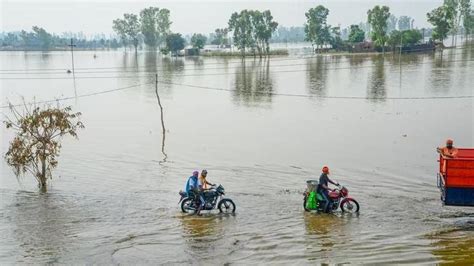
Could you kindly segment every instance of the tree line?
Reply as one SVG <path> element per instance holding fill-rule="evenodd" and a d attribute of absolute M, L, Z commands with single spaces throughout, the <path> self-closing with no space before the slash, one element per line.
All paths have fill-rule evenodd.
<path fill-rule="evenodd" d="M 118 39 L 104 36 L 96 36 L 92 39 L 88 39 L 80 34 L 69 34 L 65 33 L 61 35 L 56 35 L 48 32 L 43 28 L 37 26 L 33 26 L 31 31 L 11 32 L 3 34 L 0 34 L 0 48 L 6 49 L 29 50 L 40 50 L 63 49 L 67 49 L 71 39 L 78 49 L 116 49 L 122 46 Z"/>
<path fill-rule="evenodd" d="M 269 54 L 271 42 L 288 42 L 309 41 L 316 52 L 323 49 L 347 50 L 355 44 L 369 40 L 377 47 L 384 52 L 386 47 L 393 49 L 396 45 L 410 46 L 421 42 L 425 36 L 430 36 L 435 41 L 443 41 L 452 33 L 453 45 L 456 45 L 458 33 L 462 33 L 467 37 L 474 32 L 474 13 L 472 9 L 470 0 L 445 0 L 441 6 L 427 13 L 427 20 L 433 25 L 432 29 L 414 29 L 414 20 L 408 16 L 397 17 L 391 14 L 388 6 L 376 6 L 367 11 L 367 22 L 351 25 L 345 28 L 330 25 L 326 22 L 330 11 L 321 4 L 305 12 L 306 22 L 303 27 L 280 28 L 269 10 L 262 11 L 245 9 L 239 12 L 234 12 L 229 19 L 226 27 L 218 28 L 211 34 L 196 33 L 185 39 L 181 34 L 171 32 L 170 10 L 164 8 L 152 7 L 145 8 L 137 14 L 126 13 L 120 18 L 113 20 L 112 28 L 119 38 L 103 38 L 91 40 L 73 38 L 78 48 L 94 48 L 99 49 L 125 47 L 133 47 L 136 51 L 143 45 L 150 50 L 157 50 L 165 54 L 169 53 L 176 55 L 189 43 L 195 50 L 203 49 L 206 44 L 212 44 L 221 47 L 235 46 L 243 55 L 248 54 L 263 56 Z M 39 49 L 46 50 L 64 46 L 69 43 L 69 39 L 49 33 L 44 29 L 36 26 L 29 32 L 11 33 L 0 35 L 0 46 L 30 49 Z"/>

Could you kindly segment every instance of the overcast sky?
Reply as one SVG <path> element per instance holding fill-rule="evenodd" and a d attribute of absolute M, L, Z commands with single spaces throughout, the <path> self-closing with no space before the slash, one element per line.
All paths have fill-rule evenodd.
<path fill-rule="evenodd" d="M 67 32 L 83 32 L 88 36 L 99 33 L 112 34 L 112 20 L 121 16 L 125 13 L 134 13 L 138 14 L 141 9 L 151 6 L 167 8 L 171 11 L 172 31 L 186 34 L 197 32 L 208 33 L 219 27 L 225 27 L 230 16 L 233 12 L 245 9 L 271 10 L 275 20 L 282 26 L 302 26 L 305 21 L 305 12 L 310 8 L 321 4 L 327 7 L 330 11 L 328 19 L 329 24 L 345 26 L 352 24 L 356 24 L 367 19 L 366 11 L 377 4 L 389 6 L 391 13 L 397 16 L 406 15 L 415 18 L 415 27 L 427 27 L 426 13 L 441 4 L 443 0 L 388 0 L 380 1 L 358 0 L 346 0 L 304 1 L 300 0 L 284 1 L 269 0 L 251 1 L 238 0 L 228 1 L 224 0 L 216 1 L 183 0 L 163 1 L 115 1 L 111 0 L 91 1 L 80 0 L 72 1 L 44 1 L 0 0 L 0 31 L 16 31 L 24 29 L 30 30 L 33 25 L 41 26 L 50 32 L 58 33 Z"/>

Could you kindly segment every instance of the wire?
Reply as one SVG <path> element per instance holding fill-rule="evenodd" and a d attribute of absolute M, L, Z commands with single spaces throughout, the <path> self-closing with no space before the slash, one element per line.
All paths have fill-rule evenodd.
<path fill-rule="evenodd" d="M 150 77 L 154 77 L 156 74 L 152 74 L 148 75 L 124 76 L 76 76 L 75 79 L 134 79 Z M 74 77 L 0 77 L 0 80 L 72 80 Z M 213 73 L 191 74 L 183 74 L 175 73 L 167 75 L 169 76 L 177 76 L 181 77 L 190 76 L 200 76 L 198 77 L 207 76 L 230 75 L 246 74 L 251 72 L 235 72 L 227 73 Z M 317 70 L 350 70 L 366 68 L 399 66 L 395 64 L 385 64 L 381 65 L 374 65 L 351 67 L 322 68 Z M 299 69 L 297 70 L 287 70 L 273 71 L 270 73 L 283 73 L 306 72 L 311 72 L 316 70 L 310 69 Z M 443 61 L 443 63 L 462 62 L 469 62 L 474 61 L 474 59 L 469 60 L 459 60 Z M 428 64 L 433 64 L 433 62 L 432 61 L 428 62 L 420 63 L 414 66 Z"/>
<path fill-rule="evenodd" d="M 79 98 L 94 96 L 113 92 L 125 90 L 132 88 L 139 87 L 144 85 L 155 84 L 153 83 L 143 83 L 139 84 L 123 87 L 101 91 L 85 94 L 74 96 L 59 98 L 57 98 L 53 100 L 48 100 L 31 103 L 27 103 L 27 105 L 40 104 L 69 100 Z M 10 105 L 4 105 L 5 106 L 0 106 L 0 109 L 9 108 L 10 108 Z M 16 105 L 11 105 L 13 107 L 17 107 L 25 105 L 23 104 L 14 104 Z"/>
<path fill-rule="evenodd" d="M 321 96 L 317 95 L 297 94 L 278 93 L 268 92 L 239 92 L 245 94 L 256 94 L 272 96 L 280 96 L 293 97 L 308 98 L 331 99 L 340 99 L 363 100 L 424 100 L 431 99 L 435 100 L 442 99 L 470 99 L 474 98 L 474 95 L 445 96 L 414 97 L 374 97 L 352 96 Z M 49 103 L 69 100 L 78 98 L 89 97 L 98 95 L 105 94 L 128 89 L 145 85 L 150 85 L 155 83 L 153 81 L 148 83 L 144 83 L 113 89 L 101 91 L 85 94 L 74 96 L 59 98 L 52 100 L 41 101 L 32 103 L 28 103 L 28 105 Z M 184 84 L 161 81 L 158 81 L 159 84 L 164 84 L 187 87 L 217 91 L 238 92 L 235 90 L 217 87 L 212 87 L 188 84 Z M 0 109 L 10 108 L 10 105 L 6 105 L 4 106 L 0 106 Z M 17 104 L 11 106 L 16 107 L 22 106 L 25 104 Z"/>
<path fill-rule="evenodd" d="M 299 97 L 310 98 L 333 99 L 351 99 L 374 100 L 411 100 L 434 99 L 457 99 L 474 98 L 474 95 L 445 96 L 440 96 L 418 97 L 374 97 L 352 96 L 324 96 L 301 94 L 274 93 L 272 92 L 246 92 L 244 91 L 240 93 L 247 94 L 257 94 L 273 96 L 280 96 Z M 212 87 L 196 85 L 175 83 L 169 82 L 162 82 L 161 80 L 160 84 L 166 84 L 178 86 L 192 87 L 195 88 L 210 90 L 220 91 L 237 92 L 237 90 L 221 88 Z"/>

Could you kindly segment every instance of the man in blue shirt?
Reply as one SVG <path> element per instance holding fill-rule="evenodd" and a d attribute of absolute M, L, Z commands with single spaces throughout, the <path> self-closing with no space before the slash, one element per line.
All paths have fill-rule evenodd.
<path fill-rule="evenodd" d="M 331 202 L 328 191 L 333 189 L 328 188 L 328 183 L 330 183 L 334 185 L 340 185 L 337 183 L 332 181 L 328 176 L 329 172 L 329 168 L 325 165 L 322 169 L 322 173 L 319 180 L 318 191 L 321 194 L 325 201 L 325 205 L 324 210 L 325 212 L 329 212 L 329 206 Z"/>
<path fill-rule="evenodd" d="M 194 171 L 192 176 L 189 177 L 187 182 L 186 185 L 185 190 L 189 198 L 190 195 L 194 195 L 195 199 L 196 202 L 198 199 L 200 204 L 198 208 L 197 213 L 199 215 L 201 210 L 205 203 L 205 201 L 202 195 L 201 196 L 202 185 L 200 182 L 198 178 L 199 173 L 198 171 Z"/>

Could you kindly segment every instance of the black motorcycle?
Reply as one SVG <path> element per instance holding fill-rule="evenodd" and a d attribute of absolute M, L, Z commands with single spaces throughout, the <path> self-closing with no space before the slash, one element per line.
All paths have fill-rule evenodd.
<path fill-rule="evenodd" d="M 188 193 L 181 191 L 179 193 L 181 197 L 178 203 L 181 203 L 181 208 L 182 212 L 187 213 L 196 213 L 198 210 L 198 208 L 201 204 L 201 195 L 204 199 L 204 205 L 201 210 L 212 210 L 217 207 L 221 213 L 235 213 L 236 208 L 235 204 L 231 199 L 222 197 L 225 195 L 225 191 L 223 185 L 213 186 L 212 185 L 211 189 L 202 191 L 198 193 Z"/>

